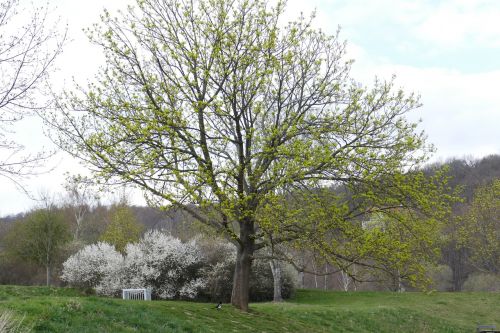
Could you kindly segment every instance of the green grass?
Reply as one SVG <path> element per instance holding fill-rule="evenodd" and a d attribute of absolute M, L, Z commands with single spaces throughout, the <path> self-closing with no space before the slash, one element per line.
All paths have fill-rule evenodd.
<path fill-rule="evenodd" d="M 33 326 L 33 332 L 200 332 L 413 332 L 417 333 L 434 332 L 475 332 L 476 324 L 495 324 L 500 328 L 500 293 L 409 293 L 363 292 L 356 293 L 328 292 L 313 290 L 300 290 L 292 300 L 281 304 L 265 303 L 252 303 L 250 313 L 242 313 L 225 304 L 220 312 L 214 308 L 215 304 L 177 301 L 130 301 L 82 295 L 77 290 L 62 288 L 0 286 L 0 310 L 9 309 L 15 312 L 20 318 L 24 316 L 24 322 Z"/>

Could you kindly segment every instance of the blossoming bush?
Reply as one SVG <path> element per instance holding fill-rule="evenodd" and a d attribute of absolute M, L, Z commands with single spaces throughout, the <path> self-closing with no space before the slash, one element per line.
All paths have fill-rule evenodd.
<path fill-rule="evenodd" d="M 164 299 L 202 299 L 214 301 L 229 301 L 231 294 L 235 257 L 234 245 L 218 240 L 202 240 L 196 239 L 186 242 L 158 230 L 150 230 L 136 243 L 129 243 L 125 248 L 125 256 L 119 253 L 112 245 L 102 242 L 85 247 L 67 259 L 63 266 L 62 279 L 71 285 L 82 288 L 93 288 L 99 295 L 118 296 L 123 288 L 151 288 L 154 297 Z M 273 284 L 272 275 L 268 262 L 255 261 L 252 270 L 251 301 L 272 300 L 273 294 Z M 283 297 L 289 296 L 293 287 L 290 277 L 284 274 L 284 284 Z"/>
<path fill-rule="evenodd" d="M 61 278 L 73 286 L 83 288 L 93 288 L 99 295 L 117 296 L 123 288 L 152 288 L 154 295 L 159 298 L 196 298 L 200 290 L 205 287 L 205 280 L 202 276 L 203 258 L 201 251 L 195 240 L 184 243 L 178 239 L 157 230 L 148 231 L 137 243 L 128 244 L 125 249 L 125 258 L 113 246 L 102 242 L 87 246 L 70 257 L 63 264 L 63 273 Z"/>
<path fill-rule="evenodd" d="M 76 253 L 68 258 L 63 264 L 63 271 L 61 279 L 73 286 L 85 289 L 88 288 L 93 288 L 101 294 L 111 295 L 116 291 L 108 286 L 120 275 L 120 271 L 124 260 L 123 256 L 110 244 L 103 242 L 98 243 L 86 246 Z"/>
<path fill-rule="evenodd" d="M 157 230 L 151 230 L 145 234 L 138 243 L 128 244 L 125 249 L 126 254 L 124 268 L 122 272 L 124 284 L 131 288 L 146 287 L 152 288 L 154 295 L 162 299 L 183 298 L 195 298 L 206 283 L 201 275 L 201 270 L 204 264 L 204 258 L 195 239 L 185 243 L 176 238 Z"/>

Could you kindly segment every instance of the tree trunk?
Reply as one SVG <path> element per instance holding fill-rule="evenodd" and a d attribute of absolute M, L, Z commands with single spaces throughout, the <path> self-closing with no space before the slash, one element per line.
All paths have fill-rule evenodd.
<path fill-rule="evenodd" d="M 328 267 L 327 263 L 326 262 L 324 268 L 325 266 L 324 274 L 325 272 L 324 279 L 324 290 L 326 291 L 328 288 L 328 274 L 327 276 L 328 271 Z"/>
<path fill-rule="evenodd" d="M 305 288 L 304 285 L 305 285 L 304 280 L 304 273 L 303 271 L 299 271 L 298 273 L 299 287 L 300 289 L 304 289 Z"/>
<path fill-rule="evenodd" d="M 317 270 L 315 260 L 313 260 L 312 263 L 313 267 L 314 275 L 315 288 L 318 289 L 318 285 L 317 274 L 318 273 Z"/>
<path fill-rule="evenodd" d="M 74 236 L 74 240 L 79 240 L 80 235 L 80 231 L 83 221 L 83 216 L 75 213 L 76 226 Z"/>
<path fill-rule="evenodd" d="M 51 274 L 50 269 L 50 265 L 46 265 L 46 286 L 49 287 L 50 285 L 50 281 L 51 283 L 50 278 Z"/>
<path fill-rule="evenodd" d="M 281 302 L 283 301 L 282 294 L 282 270 L 281 265 L 279 261 L 274 259 L 271 259 L 269 263 L 270 263 L 271 268 L 273 277 L 273 285 L 274 289 L 273 300 L 275 302 Z"/>
<path fill-rule="evenodd" d="M 51 272 L 50 267 L 51 269 L 51 258 L 50 251 L 52 242 L 50 237 L 48 237 L 48 244 L 49 244 L 46 249 L 46 256 L 45 260 L 46 266 L 46 283 L 47 287 L 50 286 L 50 282 Z"/>
<path fill-rule="evenodd" d="M 240 225 L 240 242 L 238 246 L 233 282 L 233 286 L 231 300 L 232 305 L 243 311 L 248 311 L 250 279 L 251 268 L 254 249 L 254 242 L 253 238 L 254 234 L 253 223 L 249 222 L 242 222 Z"/>
<path fill-rule="evenodd" d="M 340 280 L 342 284 L 342 287 L 345 292 L 349 291 L 350 279 L 350 278 L 346 271 L 342 270 L 341 269 L 340 276 Z"/>

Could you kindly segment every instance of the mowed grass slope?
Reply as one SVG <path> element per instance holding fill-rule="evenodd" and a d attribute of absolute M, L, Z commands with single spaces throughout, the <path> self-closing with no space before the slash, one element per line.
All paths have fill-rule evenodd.
<path fill-rule="evenodd" d="M 500 293 L 407 293 L 361 292 L 357 293 L 325 292 L 314 290 L 300 290 L 293 299 L 282 304 L 264 303 L 252 303 L 250 313 L 242 313 L 225 304 L 221 310 L 216 310 L 214 304 L 176 301 L 130 301 L 92 296 L 87 298 L 74 289 L 34 287 L 0 286 L 0 311 L 6 309 L 13 311 L 37 332 L 260 332 L 475 332 L 476 324 L 495 324 L 500 328 Z"/>

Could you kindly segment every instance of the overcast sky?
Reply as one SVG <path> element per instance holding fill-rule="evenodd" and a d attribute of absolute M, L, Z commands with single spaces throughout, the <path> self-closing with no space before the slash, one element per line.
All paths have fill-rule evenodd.
<path fill-rule="evenodd" d="M 354 78 L 369 86 L 375 77 L 387 79 L 396 74 L 396 85 L 421 95 L 423 106 L 412 114 L 411 119 L 422 119 L 421 128 L 428 134 L 428 140 L 438 149 L 432 160 L 445 160 L 451 157 L 480 157 L 490 154 L 500 154 L 500 44 L 500 1 L 491 0 L 289 0 L 287 15 L 291 20 L 301 12 L 307 15 L 316 10 L 315 26 L 333 34 L 341 26 L 341 38 L 347 40 L 349 56 L 355 60 L 352 72 Z M 70 86 L 73 77 L 78 83 L 92 78 L 103 60 L 99 49 L 89 44 L 81 30 L 97 22 L 104 7 L 113 11 L 135 1 L 119 0 L 89 0 L 83 1 L 61 0 L 50 0 L 56 16 L 60 16 L 59 22 L 68 23 L 70 40 L 58 62 L 59 72 L 55 75 L 56 87 Z M 41 191 L 62 192 L 63 172 L 78 172 L 77 162 L 62 154 L 57 154 L 51 163 L 55 170 L 24 182 L 34 195 Z M 36 203 L 24 195 L 8 180 L 0 178 L 0 216 L 21 212 L 31 208 Z M 39 123 L 29 119 L 18 126 L 15 138 L 34 150 L 50 146 L 49 140 L 45 139 Z"/>

